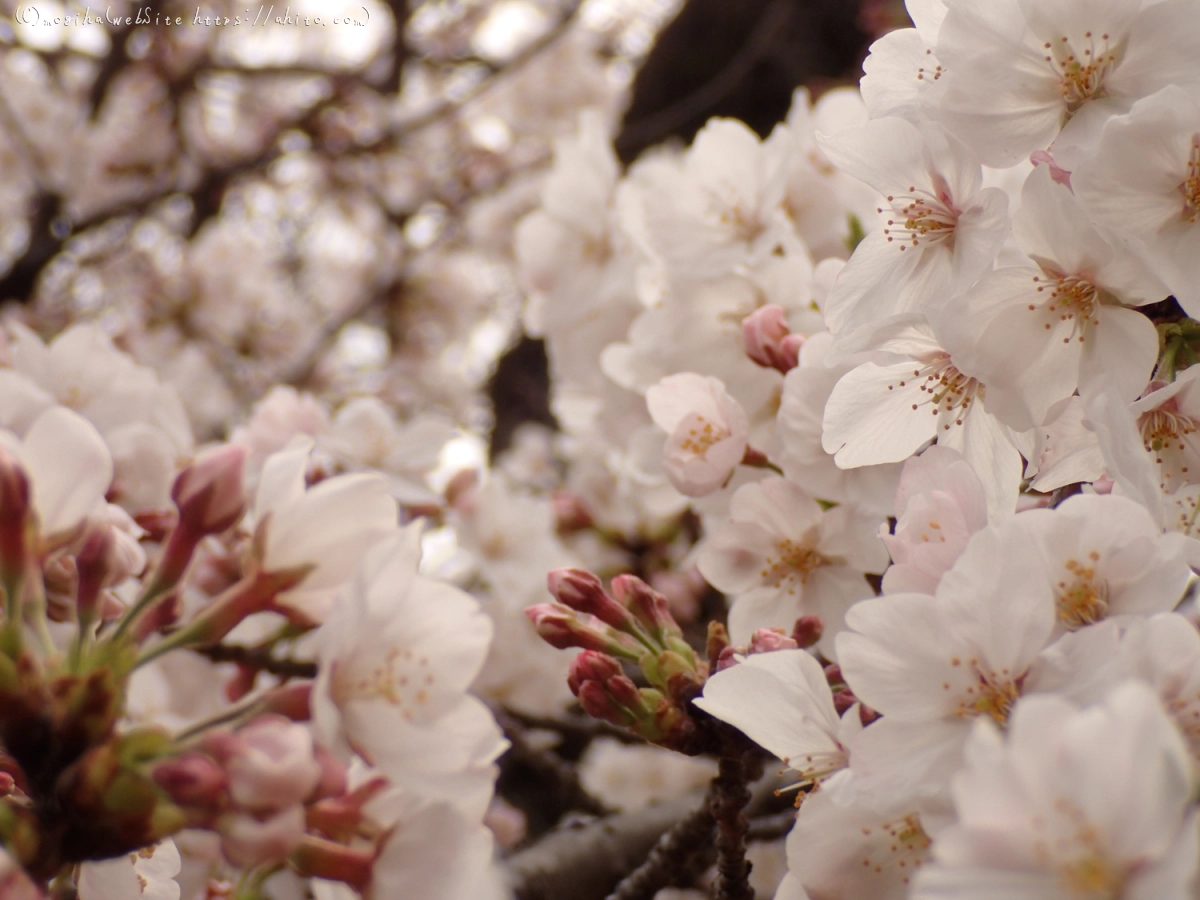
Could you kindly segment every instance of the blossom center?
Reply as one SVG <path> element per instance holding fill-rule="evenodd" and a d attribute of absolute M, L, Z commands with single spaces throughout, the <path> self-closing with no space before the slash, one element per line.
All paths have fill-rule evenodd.
<path fill-rule="evenodd" d="M 952 425 L 962 425 L 965 417 L 977 396 L 981 397 L 984 386 L 973 377 L 965 375 L 952 363 L 949 356 L 941 356 L 922 367 L 913 370 L 913 379 L 924 379 L 918 390 L 927 397 L 911 404 L 912 411 L 916 411 L 925 406 L 930 406 L 932 416 L 943 415 L 943 430 L 949 430 Z M 906 385 L 908 380 L 903 380 L 894 385 L 888 385 L 888 390 Z"/>
<path fill-rule="evenodd" d="M 1193 135 L 1187 167 L 1187 175 L 1179 188 L 1184 200 L 1184 218 L 1190 223 L 1195 223 L 1200 216 L 1200 133 Z"/>
<path fill-rule="evenodd" d="M 367 672 L 350 673 L 342 666 L 335 664 L 332 673 L 331 694 L 336 704 L 343 706 L 350 701 L 381 700 L 399 709 L 406 720 L 412 721 L 414 709 L 429 701 L 429 689 L 436 679 L 428 669 L 429 661 L 424 655 L 416 658 L 411 650 L 391 647 L 377 665 Z"/>
<path fill-rule="evenodd" d="M 1197 431 L 1200 426 L 1195 420 L 1171 407 L 1173 402 L 1146 412 L 1140 419 L 1139 423 L 1145 450 L 1156 452 L 1176 446 L 1180 450 L 1185 449 L 1185 445 L 1181 439 Z"/>
<path fill-rule="evenodd" d="M 1107 96 L 1104 84 L 1105 77 L 1116 64 L 1117 55 L 1109 43 L 1109 34 L 1101 34 L 1098 44 L 1092 31 L 1084 32 L 1083 40 L 1078 49 L 1066 35 L 1042 45 L 1046 53 L 1044 59 L 1058 79 L 1060 93 L 1065 104 L 1068 119 L 1075 114 L 1087 101 Z"/>
<path fill-rule="evenodd" d="M 1067 627 L 1073 629 L 1092 624 L 1104 618 L 1108 611 L 1108 587 L 1104 579 L 1096 579 L 1095 564 L 1099 559 L 1099 554 L 1092 550 L 1089 554 L 1090 565 L 1081 564 L 1076 559 L 1068 559 L 1064 565 L 1068 573 L 1067 579 L 1057 583 L 1056 598 L 1056 610 L 1059 620 Z"/>
<path fill-rule="evenodd" d="M 1101 899 L 1120 897 L 1124 881 L 1107 860 L 1098 855 L 1086 855 L 1060 868 L 1061 881 L 1071 896 Z"/>
<path fill-rule="evenodd" d="M 881 823 L 879 841 L 873 843 L 886 850 L 889 855 L 881 859 L 872 853 L 864 854 L 861 863 L 863 868 L 878 873 L 893 866 L 905 872 L 901 880 L 907 884 L 911 873 L 915 874 L 927 857 L 932 841 L 924 831 L 918 814 L 912 813 L 900 819 Z M 869 827 L 862 827 L 863 837 L 870 839 L 874 830 Z"/>
<path fill-rule="evenodd" d="M 831 564 L 831 560 L 822 555 L 807 543 L 784 539 L 779 541 L 776 547 L 777 556 L 767 555 L 760 575 L 766 583 L 774 587 L 780 587 L 786 581 L 798 580 L 802 584 L 806 584 L 810 574 L 819 567 Z M 788 593 L 794 593 L 794 587 L 790 587 Z"/>
<path fill-rule="evenodd" d="M 1053 328 L 1055 316 L 1059 322 L 1070 324 L 1071 333 L 1061 339 L 1063 343 L 1069 343 L 1073 337 L 1082 343 L 1085 339 L 1087 327 L 1099 326 L 1099 319 L 1095 317 L 1095 311 L 1100 302 L 1100 290 L 1087 279 L 1078 275 L 1051 275 L 1052 281 L 1045 284 L 1040 276 L 1033 277 L 1034 282 L 1038 282 L 1037 293 L 1044 293 L 1049 287 L 1050 297 L 1041 309 L 1049 316 L 1044 326 L 1047 331 Z M 1039 307 L 1031 303 L 1027 308 L 1032 311 Z"/>
<path fill-rule="evenodd" d="M 953 239 L 960 212 L 955 206 L 946 185 L 939 187 L 936 192 L 909 186 L 907 193 L 888 195 L 887 200 L 891 207 L 892 215 L 883 231 L 889 243 L 899 241 L 900 250 L 905 250 L 909 246 L 934 245 Z M 883 213 L 883 209 L 878 207 L 878 212 Z"/>
<path fill-rule="evenodd" d="M 964 697 L 958 701 L 958 707 L 954 715 L 961 718 L 973 718 L 981 716 L 989 716 L 998 726 L 1005 726 L 1012 706 L 1021 694 L 1021 683 L 1023 677 L 1013 679 L 1007 669 L 1000 672 L 984 672 L 978 665 L 977 661 L 973 660 L 969 662 L 975 673 L 977 680 L 966 688 Z M 951 666 L 958 667 L 963 663 L 957 656 L 951 659 Z"/>
<path fill-rule="evenodd" d="M 710 447 L 730 436 L 730 432 L 726 429 L 718 427 L 703 416 L 696 415 L 693 427 L 689 427 L 680 445 L 682 449 L 698 457 L 703 458 Z"/>

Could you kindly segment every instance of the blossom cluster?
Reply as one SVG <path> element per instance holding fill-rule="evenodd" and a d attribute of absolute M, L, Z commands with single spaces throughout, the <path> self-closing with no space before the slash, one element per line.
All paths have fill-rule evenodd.
<path fill-rule="evenodd" d="M 1192 1 L 908 0 L 914 27 L 889 33 L 872 45 L 860 91 L 829 91 L 814 106 L 801 90 L 787 119 L 763 140 L 734 120 L 712 119 L 689 147 L 647 154 L 622 174 L 594 120 L 559 147 L 540 210 L 522 222 L 516 247 L 531 294 L 525 326 L 547 340 L 571 494 L 608 527 L 650 533 L 685 510 L 699 521 L 700 541 L 672 565 L 697 572 L 728 599 L 733 646 L 693 703 L 782 759 L 802 793 L 779 898 L 1200 897 L 1198 821 L 1200 636 L 1191 599 L 1200 560 L 1200 365 L 1200 5 Z M 592 714 L 642 730 L 656 723 L 611 670 Z M 570 644 L 621 657 L 621 637 L 577 617 Z M 594 458 L 608 472 L 603 493 L 579 469 Z M 546 611 L 530 611 L 548 640 L 556 639 Z"/>
<path fill-rule="evenodd" d="M 4 747 L 0 830 L 9 888 L 36 897 L 47 879 L 70 880 L 83 900 L 210 895 L 224 883 L 258 887 L 273 881 L 272 897 L 311 885 L 317 897 L 502 896 L 492 865 L 492 833 L 483 825 L 504 740 L 487 706 L 467 692 L 487 654 L 493 626 L 474 598 L 421 572 L 421 520 L 402 527 L 397 496 L 416 496 L 448 435 L 432 421 L 398 426 L 385 408 L 367 399 L 346 405 L 331 422 L 315 400 L 278 390 L 227 441 L 196 447 L 177 395 L 90 325 L 76 325 L 47 344 L 19 325 L 5 331 L 0 383 L 0 574 L 5 600 L 0 661 L 0 738 Z"/>

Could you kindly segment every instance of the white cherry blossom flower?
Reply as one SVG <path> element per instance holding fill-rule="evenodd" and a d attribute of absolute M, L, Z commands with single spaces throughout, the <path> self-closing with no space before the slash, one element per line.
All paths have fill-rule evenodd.
<path fill-rule="evenodd" d="M 844 469 L 838 466 L 822 445 L 823 416 L 831 393 L 840 379 L 862 361 L 856 358 L 830 365 L 826 363 L 834 336 L 828 332 L 821 332 L 808 338 L 801 347 L 799 364 L 785 375 L 775 429 L 783 447 L 778 459 L 786 477 L 799 484 L 813 485 L 821 499 L 831 502 L 859 504 L 882 517 L 890 512 L 900 470 L 899 465 L 889 464 Z"/>
<path fill-rule="evenodd" d="M 944 90 L 937 99 L 936 116 L 979 153 L 986 164 L 1003 168 L 1053 143 L 1056 157 L 1091 146 L 1106 118 L 1126 112 L 1135 102 L 1172 83 L 1194 89 L 1200 85 L 1195 49 L 1200 43 L 1200 6 L 1191 0 L 1165 3 L 1124 0 L 1096 3 L 1062 0 L 1002 0 L 989 3 L 951 0 L 937 40 L 937 56 L 944 68 Z"/>
<path fill-rule="evenodd" d="M 966 748 L 966 766 L 953 783 L 958 822 L 938 834 L 932 864 L 922 868 L 911 896 L 916 900 L 948 900 L 952 898 L 1191 897 L 1200 857 L 1200 836 L 1192 803 L 1193 784 L 1191 764 L 1181 738 L 1149 687 L 1131 682 L 1114 689 L 1103 705 L 1081 710 L 1057 696 L 1026 697 L 1016 705 L 1005 737 L 990 721 L 978 724 Z"/>
<path fill-rule="evenodd" d="M 1026 434 L 1027 442 L 1017 444 L 1027 461 L 1025 475 L 1034 491 L 1050 492 L 1060 487 L 1076 483 L 1092 483 L 1098 481 L 1105 473 L 1104 458 L 1095 434 L 1084 423 L 1086 404 L 1077 396 L 1068 399 L 1061 412 L 1052 418 L 1049 423 Z"/>
<path fill-rule="evenodd" d="M 1052 587 L 1032 536 L 1018 529 L 992 527 L 976 533 L 952 569 L 943 576 L 933 596 L 914 593 L 896 594 L 855 604 L 846 615 L 846 631 L 836 638 L 838 661 L 848 686 L 861 701 L 885 717 L 863 731 L 864 740 L 898 728 L 891 740 L 907 742 L 910 753 L 896 762 L 912 769 L 906 777 L 918 784 L 933 779 L 929 766 L 951 758 L 965 739 L 973 720 L 982 717 L 1004 724 L 1016 699 L 1033 686 L 1032 668 L 1055 630 L 1055 603 Z M 944 769 L 935 775 L 943 779 L 950 773 Z"/>
<path fill-rule="evenodd" d="M 41 552 L 47 553 L 75 539 L 83 529 L 89 516 L 104 509 L 104 498 L 113 479 L 113 463 L 102 437 L 87 419 L 65 407 L 55 406 L 36 417 L 22 439 L 10 432 L 0 430 L 0 450 L 7 450 L 22 468 L 30 482 L 32 507 L 38 522 Z"/>
<path fill-rule="evenodd" d="M 80 867 L 77 885 L 80 900 L 180 900 L 181 888 L 175 878 L 181 870 L 181 856 L 173 840 L 166 838 L 137 852 L 101 861 L 83 863 Z"/>
<path fill-rule="evenodd" d="M 260 524 L 269 517 L 261 565 L 265 571 L 282 571 L 304 566 L 315 566 L 298 586 L 280 594 L 276 602 L 320 623 L 332 610 L 338 597 L 343 594 L 365 554 L 376 544 L 393 535 L 399 523 L 396 503 L 388 494 L 387 480 L 379 474 L 351 474 L 334 476 L 307 488 L 305 478 L 312 441 L 298 437 L 292 446 L 269 457 L 263 465 L 253 508 L 253 521 Z"/>
<path fill-rule="evenodd" d="M 318 679 L 313 694 L 314 720 L 323 743 L 346 754 L 351 749 L 385 773 L 395 783 L 458 803 L 482 816 L 491 792 L 491 763 L 504 746 L 493 718 L 481 702 L 465 693 L 484 663 L 493 626 L 475 600 L 453 586 L 419 575 L 419 523 L 374 547 L 363 560 L 350 595 L 323 626 Z"/>
<path fill-rule="evenodd" d="M 1148 382 L 1158 355 L 1158 336 L 1149 318 L 1121 304 L 1139 305 L 1163 299 L 1167 289 L 1094 226 L 1068 188 L 1053 183 L 1048 169 L 1040 166 L 1025 181 L 1020 209 L 1014 219 L 1014 236 L 1030 258 L 1028 263 L 989 271 L 964 295 L 962 315 L 975 333 L 970 366 L 989 387 L 988 410 L 1019 433 L 1043 424 L 1078 390 L 1086 399 L 1105 385 L 1128 401 L 1138 397 Z"/>
<path fill-rule="evenodd" d="M 709 582 L 734 598 L 728 623 L 734 643 L 744 643 L 758 627 L 780 627 L 790 630 L 797 617 L 818 614 L 826 625 L 821 646 L 829 654 L 832 650 L 832 636 L 841 630 L 843 618 L 851 604 L 873 594 L 863 574 L 883 571 L 887 555 L 875 532 L 878 520 L 845 504 L 826 511 L 799 486 L 782 477 L 774 476 L 740 487 L 731 499 L 730 520 L 713 531 L 700 550 L 698 568 Z"/>
<path fill-rule="evenodd" d="M 629 183 L 630 191 L 622 203 L 636 208 L 639 223 L 629 229 L 644 242 L 649 255 L 663 263 L 670 279 L 698 280 L 723 275 L 740 264 L 759 261 L 781 244 L 802 247 L 783 208 L 785 173 L 781 159 L 773 160 L 758 136 L 739 120 L 715 118 L 702 128 L 681 160 L 654 159 L 645 164 L 642 179 Z"/>
<path fill-rule="evenodd" d="M 897 115 L 918 123 L 928 118 L 926 107 L 937 104 L 928 94 L 943 87 L 941 80 L 944 70 L 938 61 L 935 51 L 938 33 L 947 11 L 947 0 L 906 0 L 905 7 L 915 27 L 894 29 L 873 42 L 863 66 L 864 75 L 860 82 L 860 89 L 872 119 Z"/>
<path fill-rule="evenodd" d="M 904 464 L 895 498 L 896 525 L 893 534 L 880 533 L 892 559 L 892 564 L 884 574 L 882 589 L 885 594 L 911 592 L 933 594 L 942 575 L 952 567 L 966 546 L 970 536 L 987 525 L 986 499 L 980 479 L 958 452 L 946 446 L 934 445 Z"/>
<path fill-rule="evenodd" d="M 687 372 L 666 377 L 646 392 L 647 407 L 656 424 L 669 434 L 664 450 L 666 472 L 673 486 L 686 496 L 699 497 L 712 493 L 726 483 L 744 457 L 748 443 L 749 426 L 745 412 L 727 392 L 719 379 Z"/>
<path fill-rule="evenodd" d="M 132 513 L 155 512 L 171 508 L 169 493 L 176 471 L 191 454 L 194 441 L 181 401 L 173 389 L 161 384 L 153 370 L 139 365 L 114 347 L 109 337 L 93 324 L 78 324 L 57 335 L 48 345 L 26 327 L 10 323 L 12 367 L 61 404 L 77 412 L 93 424 L 108 446 L 116 475 L 110 489 L 115 501 Z"/>
<path fill-rule="evenodd" d="M 1010 514 L 1015 507 L 1021 472 L 1021 459 L 1008 429 L 986 410 L 986 387 L 939 340 L 922 316 L 898 316 L 878 327 L 877 338 L 869 342 L 875 349 L 911 359 L 883 366 L 873 362 L 863 363 L 841 378 L 831 394 L 824 415 L 823 445 L 840 467 L 847 468 L 903 461 L 931 439 L 959 451 L 981 479 L 988 500 L 989 516 L 994 522 Z"/>
<path fill-rule="evenodd" d="M 883 195 L 885 204 L 878 209 L 886 224 L 863 238 L 835 283 L 824 307 L 830 330 L 843 337 L 893 314 L 933 310 L 958 294 L 992 264 L 1008 232 L 1008 197 L 998 188 L 983 188 L 980 163 L 970 150 L 945 129 L 931 123 L 920 128 L 906 120 L 890 116 L 821 139 L 820 148 L 836 166 L 872 186 Z"/>
<path fill-rule="evenodd" d="M 1197 481 L 1200 448 L 1191 436 L 1200 428 L 1200 412 L 1196 382 L 1200 374 L 1200 367 L 1192 367 L 1182 372 L 1174 382 L 1151 392 L 1131 405 L 1106 392 L 1098 395 L 1087 406 L 1084 424 L 1095 433 L 1107 473 L 1115 483 L 1114 490 L 1136 501 L 1146 509 L 1160 528 L 1197 537 L 1197 523 L 1200 518 L 1200 485 Z"/>
<path fill-rule="evenodd" d="M 1200 633 L 1192 622 L 1183 616 L 1173 613 L 1164 613 L 1141 620 L 1130 621 L 1122 637 L 1113 663 L 1116 675 L 1140 680 L 1153 688 L 1187 744 L 1195 770 L 1200 776 Z"/>
<path fill-rule="evenodd" d="M 437 503 L 441 500 L 426 484 L 426 476 L 438 463 L 440 451 L 455 434 L 455 429 L 448 421 L 431 415 L 419 416 L 400 425 L 391 410 L 376 397 L 360 397 L 351 400 L 339 409 L 321 446 L 340 461 L 356 470 L 368 469 L 382 472 L 389 477 L 391 494 L 400 502 L 408 504 Z"/>
<path fill-rule="evenodd" d="M 703 696 L 693 702 L 703 710 L 737 728 L 758 744 L 777 756 L 801 778 L 801 784 L 819 782 L 848 766 L 850 741 L 863 729 L 857 704 L 839 717 L 835 709 L 831 690 L 821 664 L 807 651 L 786 649 L 749 655 L 734 665 L 711 676 L 705 683 Z"/>
<path fill-rule="evenodd" d="M 1180 534 L 1163 534 L 1149 513 L 1135 501 L 1115 495 L 1083 494 L 1070 497 L 1054 510 L 1036 509 L 1019 514 L 1003 527 L 1027 532 L 1043 553 L 1053 588 L 1056 615 L 1061 628 L 1074 630 L 1112 616 L 1146 615 L 1172 610 L 1181 599 L 1191 576 L 1190 563 L 1200 546 Z"/>
<path fill-rule="evenodd" d="M 1094 156 L 1080 163 L 1071 180 L 1089 214 L 1121 236 L 1162 279 L 1189 315 L 1200 316 L 1200 107 L 1195 94 L 1174 85 L 1136 103 L 1128 115 L 1112 118 L 1106 123 Z M 1190 16 L 1192 31 L 1200 29 L 1200 4 L 1175 0 L 1149 7 L 1147 13 L 1159 10 Z M 1200 45 L 1199 36 L 1192 38 L 1191 65 L 1200 72 L 1194 48 Z"/>
<path fill-rule="evenodd" d="M 824 782 L 819 790 L 805 798 L 787 842 L 789 872 L 776 895 L 776 900 L 810 900 L 818 897 L 824 900 L 905 900 L 912 879 L 929 860 L 932 841 L 920 804 L 907 797 L 863 791 L 849 769 Z"/>

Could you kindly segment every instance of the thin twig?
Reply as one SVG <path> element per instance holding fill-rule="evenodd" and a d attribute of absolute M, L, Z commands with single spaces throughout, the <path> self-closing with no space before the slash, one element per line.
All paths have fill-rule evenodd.
<path fill-rule="evenodd" d="M 459 97 L 441 102 L 429 110 L 402 121 L 389 131 L 387 138 L 395 139 L 418 131 L 445 118 L 491 89 L 501 80 L 499 76 L 514 72 L 541 54 L 543 50 L 555 43 L 572 25 L 582 5 L 582 0 L 573 0 L 557 23 L 511 58 L 489 68 L 488 74 Z"/>
<path fill-rule="evenodd" d="M 553 786 L 555 794 L 565 811 L 574 810 L 598 816 L 610 815 L 613 810 L 591 795 L 582 785 L 576 767 L 561 758 L 551 750 L 537 748 L 527 738 L 521 723 L 501 710 L 493 709 L 494 713 L 510 744 L 510 748 L 500 762 L 502 768 L 508 763 L 516 762 L 527 766 L 544 782 Z"/>
<path fill-rule="evenodd" d="M 319 670 L 315 662 L 273 657 L 269 648 L 238 645 L 217 644 L 205 647 L 193 648 L 195 652 L 215 663 L 231 662 L 284 678 L 315 678 Z"/>
<path fill-rule="evenodd" d="M 715 823 L 712 811 L 710 797 L 696 810 L 676 824 L 661 837 L 642 864 L 622 880 L 606 900 L 651 900 L 660 889 L 675 886 L 684 886 L 695 879 L 698 866 L 691 864 L 698 856 L 706 863 L 710 854 Z"/>

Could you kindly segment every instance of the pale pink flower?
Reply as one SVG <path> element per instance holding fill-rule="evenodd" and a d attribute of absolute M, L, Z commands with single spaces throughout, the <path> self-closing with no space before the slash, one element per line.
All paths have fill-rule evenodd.
<path fill-rule="evenodd" d="M 1097 222 L 1112 229 L 1164 282 L 1190 316 L 1200 316 L 1200 105 L 1193 93 L 1173 85 L 1136 103 L 1128 115 L 1112 118 L 1106 123 L 1094 155 L 1079 164 L 1073 174 L 1073 185 L 1085 208 Z M 1188 16 L 1191 31 L 1200 30 L 1200 5 L 1186 0 L 1174 0 L 1149 7 L 1147 13 Z M 1200 35 L 1193 39 L 1190 66 L 1200 71 L 1194 48 L 1200 41 Z M 1151 46 L 1151 52 L 1158 53 L 1160 48 Z"/>
<path fill-rule="evenodd" d="M 746 415 L 739 404 L 726 392 L 724 384 L 718 379 L 687 372 L 666 377 L 646 392 L 647 407 L 656 424 L 668 433 L 664 454 L 666 472 L 673 486 L 686 496 L 699 497 L 712 493 L 726 483 L 744 457 L 748 442 L 749 427 Z"/>
<path fill-rule="evenodd" d="M 1191 762 L 1179 734 L 1148 686 L 1129 682 L 1114 690 L 1102 705 L 1081 710 L 1057 696 L 1027 697 L 1017 703 L 1005 735 L 990 721 L 979 722 L 965 748 L 966 767 L 954 780 L 953 793 L 959 821 L 937 835 L 933 864 L 921 868 L 911 895 L 915 900 L 992 897 L 1191 897 L 1200 860 L 1200 837 L 1192 801 L 1193 783 Z"/>
<path fill-rule="evenodd" d="M 710 583 L 733 598 L 729 623 L 734 643 L 745 643 L 756 628 L 779 627 L 789 632 L 797 619 L 804 615 L 819 615 L 825 624 L 821 647 L 830 654 L 833 636 L 841 629 L 846 610 L 855 602 L 874 594 L 863 575 L 868 572 L 880 572 L 886 564 L 886 552 L 876 533 L 878 519 L 847 504 L 825 510 L 799 486 L 785 478 L 773 476 L 740 487 L 731 499 L 730 520 L 714 529 L 701 548 L 697 567 Z"/>
<path fill-rule="evenodd" d="M 951 0 L 937 39 L 937 56 L 943 67 L 943 87 L 931 112 L 974 148 L 986 164 L 1003 168 L 1053 143 L 1055 155 L 1085 153 L 1093 145 L 1105 120 L 1128 111 L 1135 102 L 1172 83 L 1195 90 L 1200 81 L 1195 49 L 1200 43 L 1200 6 L 1191 0 L 1163 3 L 1123 0 L 1097 3 L 1074 0 L 1000 0 L 988 3 Z"/>
<path fill-rule="evenodd" d="M 934 593 L 942 574 L 951 568 L 966 546 L 971 535 L 987 525 L 986 498 L 978 476 L 956 450 L 936 444 L 905 463 L 895 497 L 896 526 L 893 534 L 880 533 L 894 563 L 884 573 L 882 587 L 885 594 L 907 592 Z"/>

